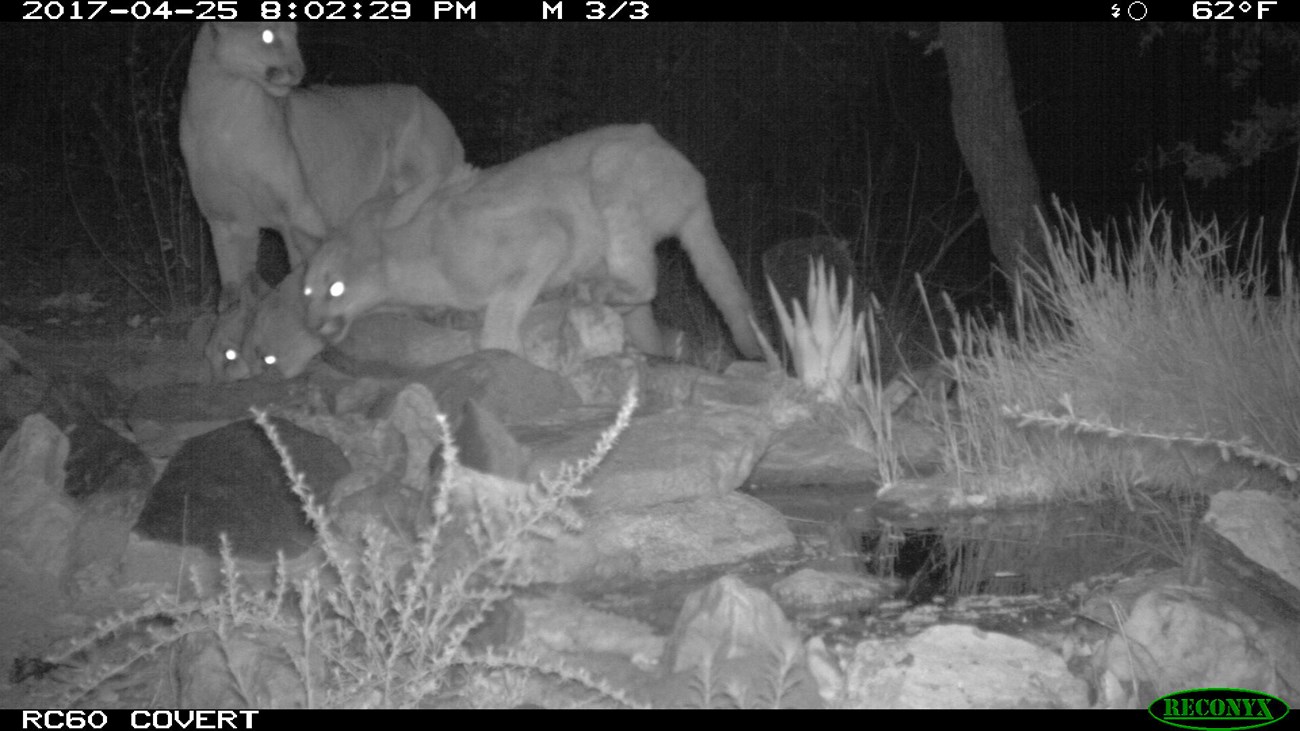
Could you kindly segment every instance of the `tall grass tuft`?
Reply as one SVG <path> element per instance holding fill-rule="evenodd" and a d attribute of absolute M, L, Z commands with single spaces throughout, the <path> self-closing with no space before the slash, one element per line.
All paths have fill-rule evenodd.
<path fill-rule="evenodd" d="M 777 314 L 782 335 L 793 360 L 797 377 L 802 387 L 814 395 L 840 425 L 852 445 L 876 457 L 882 487 L 893 486 L 901 475 L 898 452 L 893 443 L 892 414 L 894 406 L 883 382 L 880 341 L 875 322 L 875 313 L 879 308 L 872 296 L 867 311 L 854 311 L 853 280 L 849 279 L 843 299 L 839 298 L 837 281 L 821 258 L 809 262 L 806 300 L 808 307 L 806 315 L 800 300 L 791 301 L 792 313 L 787 309 L 771 279 L 767 280 L 769 293 Z M 751 319 L 768 363 L 775 370 L 782 370 L 780 358 L 756 323 Z"/>
<path fill-rule="evenodd" d="M 828 273 L 825 261 L 819 258 L 810 263 L 807 290 L 807 313 L 798 299 L 791 301 L 791 309 L 787 309 L 771 279 L 767 280 L 769 294 L 775 307 L 783 337 L 793 359 L 796 374 L 800 381 L 822 401 L 831 403 L 843 401 L 849 388 L 856 383 L 861 354 L 866 339 L 862 312 L 853 312 L 853 282 L 849 278 L 844 298 L 840 300 L 836 276 Z M 770 361 L 775 361 L 775 354 L 756 324 L 755 329 Z"/>
<path fill-rule="evenodd" d="M 1118 226 L 1085 232 L 1077 216 L 1056 204 L 1056 224 L 1042 223 L 1050 239 L 1050 272 L 1028 273 L 1019 286 L 1011 322 L 966 319 L 954 334 L 958 355 L 951 364 L 960 385 L 958 418 L 948 424 L 948 468 L 958 473 L 1020 474 L 1021 480 L 990 480 L 988 487 L 1043 498 L 1065 494 L 1092 495 L 1100 488 L 1148 485 L 1213 491 L 1259 480 L 1269 483 L 1294 482 L 1300 453 L 1300 322 L 1300 295 L 1293 262 L 1283 250 L 1271 275 L 1258 254 L 1260 240 L 1248 241 L 1244 231 L 1224 232 L 1215 221 L 1177 223 L 1159 206 L 1145 206 L 1121 234 Z"/>

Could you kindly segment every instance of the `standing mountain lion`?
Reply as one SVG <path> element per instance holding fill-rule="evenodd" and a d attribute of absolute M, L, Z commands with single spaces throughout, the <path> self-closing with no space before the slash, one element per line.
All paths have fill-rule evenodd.
<path fill-rule="evenodd" d="M 305 73 L 294 23 L 209 23 L 202 26 L 195 42 L 181 112 L 180 141 L 193 193 L 210 228 L 222 286 L 221 311 L 229 311 L 205 350 L 216 368 L 227 353 L 234 353 L 254 304 L 243 300 L 266 293 L 254 280 L 260 228 L 276 229 L 284 237 L 292 266 L 298 267 L 336 227 L 348 219 L 361 203 L 376 196 L 402 193 L 423 184 L 439 185 L 464 170 L 463 148 L 448 118 L 424 93 L 414 86 L 392 85 L 297 88 Z"/>
<path fill-rule="evenodd" d="M 649 305 L 656 293 L 656 244 L 664 238 L 677 236 L 708 293 L 723 315 L 739 350 L 748 357 L 761 357 L 750 323 L 751 303 L 733 263 L 715 229 L 702 174 L 649 125 L 602 127 L 564 139 L 434 191 L 429 185 L 363 206 L 354 218 L 310 260 L 305 281 L 308 327 L 337 342 L 344 337 L 353 318 L 384 304 L 485 310 L 480 346 L 522 353 L 520 326 L 528 310 L 542 293 L 565 289 L 591 294 L 621 309 L 630 342 L 649 355 L 665 354 Z"/>

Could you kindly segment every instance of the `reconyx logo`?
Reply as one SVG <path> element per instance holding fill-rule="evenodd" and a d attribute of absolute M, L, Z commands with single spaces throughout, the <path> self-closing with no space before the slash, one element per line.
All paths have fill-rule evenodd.
<path fill-rule="evenodd" d="M 1232 688 L 1204 688 L 1175 692 L 1156 699 L 1148 708 L 1149 713 L 1156 719 L 1172 726 L 1189 729 L 1222 731 L 1257 728 L 1277 722 L 1287 715 L 1290 706 L 1273 696 L 1253 690 Z"/>

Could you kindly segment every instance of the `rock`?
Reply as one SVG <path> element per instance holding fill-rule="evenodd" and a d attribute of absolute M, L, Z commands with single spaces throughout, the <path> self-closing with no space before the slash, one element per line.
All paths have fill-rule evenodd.
<path fill-rule="evenodd" d="M 179 652 L 175 658 L 172 670 L 176 683 L 176 707 L 184 709 L 279 709 L 308 707 L 303 680 L 289 653 L 302 654 L 302 640 L 286 631 L 233 629 L 223 640 L 213 631 L 192 633 L 179 641 Z M 318 653 L 313 653 L 313 673 L 317 687 L 324 679 L 323 664 Z"/>
<path fill-rule="evenodd" d="M 64 575 L 65 589 L 81 593 L 109 589 L 117 576 L 130 534 L 154 482 L 155 470 L 152 462 L 137 445 L 92 419 L 69 428 L 70 452 L 65 466 L 66 478 L 63 490 L 78 501 L 79 511 Z"/>
<path fill-rule="evenodd" d="M 386 431 L 391 435 L 382 439 L 393 459 L 370 471 L 376 478 L 354 472 L 345 483 L 349 486 L 360 481 L 360 488 L 352 492 L 337 490 L 334 496 L 338 518 L 350 534 L 356 534 L 368 518 L 372 518 L 401 535 L 414 540 L 429 518 L 439 471 L 444 465 L 441 431 L 431 416 L 439 407 L 423 385 L 411 384 L 393 400 L 390 413 L 374 427 L 365 429 L 370 436 Z M 495 416 L 470 400 L 459 417 L 449 418 L 453 441 L 457 448 L 459 464 L 477 472 L 511 480 L 519 479 L 528 463 L 528 450 L 518 444 Z M 391 475 L 398 472 L 402 473 L 394 480 Z"/>
<path fill-rule="evenodd" d="M 257 560 L 273 560 L 279 550 L 292 559 L 314 544 L 315 534 L 307 521 L 299 498 L 293 493 L 278 454 L 259 425 L 250 419 L 236 422 L 188 441 L 172 460 L 151 493 L 135 529 L 143 536 L 180 545 L 196 545 L 214 556 L 219 554 L 221 533 L 228 534 L 236 557 Z M 334 483 L 351 471 L 345 456 L 332 442 L 279 418 L 272 419 L 298 470 L 305 473 L 307 486 L 319 504 L 327 504 Z"/>
<path fill-rule="evenodd" d="M 20 570 L 58 579 L 64 592 L 79 593 L 109 589 L 118 576 L 130 533 L 153 478 L 153 465 L 135 446 L 95 421 L 71 426 L 71 440 L 41 415 L 32 415 L 10 441 L 0 460 L 0 483 L 5 491 L 0 529 L 10 544 L 5 552 Z"/>
<path fill-rule="evenodd" d="M 578 304 L 569 303 L 564 307 L 560 337 L 560 347 L 554 369 L 563 372 L 566 367 L 592 359 L 623 353 L 625 337 L 623 320 L 619 314 L 610 307 L 594 303 Z M 539 362 L 544 367 L 548 366 L 543 362 Z"/>
<path fill-rule="evenodd" d="M 103 424 L 100 420 L 120 416 L 123 398 L 108 378 L 99 373 L 73 376 L 60 374 L 33 375 L 23 366 L 20 373 L 4 378 L 0 391 L 5 413 L 0 421 L 38 411 L 67 436 L 66 454 L 58 483 L 49 486 L 74 499 L 74 527 L 69 535 L 54 530 L 49 537 L 64 544 L 49 555 L 54 562 L 44 568 L 61 576 L 64 591 L 82 592 L 109 588 L 117 573 L 129 533 L 155 475 L 153 464 L 137 445 Z M 67 508 L 50 493 L 45 508 L 60 514 Z M 23 393 L 28 399 L 14 398 Z"/>
<path fill-rule="evenodd" d="M 70 441 L 70 452 L 65 466 L 66 472 L 65 492 L 76 499 L 83 500 L 92 496 L 113 493 L 130 492 L 142 498 L 154 481 L 155 473 L 152 462 L 137 445 L 97 421 L 90 420 L 74 423 L 66 430 Z"/>
<path fill-rule="evenodd" d="M 66 566 L 71 539 L 77 520 L 74 502 L 63 493 L 65 477 L 64 466 L 69 448 L 67 437 L 43 415 L 35 414 L 24 419 L 19 429 L 7 442 L 0 454 L 0 543 L 5 569 L 56 578 L 61 576 Z"/>
<path fill-rule="evenodd" d="M 1239 596 L 1211 587 L 1197 588 L 1173 585 L 1156 588 L 1139 597 L 1125 619 L 1122 633 L 1113 633 L 1093 658 L 1093 668 L 1099 677 L 1100 705 L 1115 708 L 1144 707 L 1161 695 L 1186 688 L 1216 687 L 1248 688 L 1292 699 L 1300 685 L 1300 635 L 1294 615 L 1285 620 L 1262 621 L 1235 604 Z"/>
<path fill-rule="evenodd" d="M 662 405 L 662 400 L 654 397 L 645 387 L 649 370 L 644 359 L 619 354 L 615 354 L 589 358 L 575 365 L 567 367 L 564 374 L 579 395 L 583 404 L 617 406 L 621 401 L 634 381 L 641 388 L 642 402 L 647 408 Z"/>
<path fill-rule="evenodd" d="M 479 405 L 477 401 L 471 400 L 466 403 L 459 421 L 453 433 L 454 442 L 457 447 L 459 463 L 480 472 L 519 481 L 526 473 L 531 457 L 530 451 L 519 444 L 496 415 L 491 411 Z"/>
<path fill-rule="evenodd" d="M 543 418 L 563 408 L 579 405 L 580 400 L 569 384 L 559 375 L 537 367 L 506 351 L 490 350 L 476 353 L 444 364 L 422 374 L 415 380 L 427 386 L 439 404 L 450 411 L 461 410 L 467 401 L 474 400 L 508 424 Z"/>
<path fill-rule="evenodd" d="M 586 525 L 581 533 L 558 536 L 553 543 L 538 542 L 531 562 L 540 580 L 559 582 L 600 582 L 652 577 L 672 572 L 731 563 L 792 546 L 795 541 L 782 515 L 760 502 L 733 492 L 743 483 L 765 445 L 771 429 L 755 410 L 741 407 L 689 407 L 635 419 L 606 458 L 583 485 L 592 491 L 579 505 Z M 528 479 L 534 481 L 587 457 L 614 417 L 612 409 L 570 409 L 548 423 L 516 428 L 511 433 L 534 453 Z"/>
<path fill-rule="evenodd" d="M 808 669 L 806 654 L 799 634 L 770 596 L 732 576 L 725 576 L 687 596 L 661 658 L 661 669 L 668 677 L 661 701 L 674 706 L 815 708 L 822 706 L 816 683 Z"/>
<path fill-rule="evenodd" d="M 560 375 L 537 367 L 506 351 L 488 350 L 461 357 L 401 379 L 361 379 L 340 390 L 335 398 L 335 412 L 340 415 L 358 413 L 374 418 L 382 418 L 389 410 L 389 402 L 410 383 L 419 383 L 428 388 L 446 415 L 461 414 L 466 403 L 473 400 L 507 424 L 522 423 L 547 417 L 562 409 L 580 405 L 581 401 L 571 385 Z"/>
<path fill-rule="evenodd" d="M 848 613 L 871 609 L 882 601 L 891 597 L 897 588 L 896 582 L 841 573 L 832 573 L 805 568 L 775 582 L 771 588 L 771 593 L 780 604 L 789 611 L 815 611 L 825 613 Z"/>
<path fill-rule="evenodd" d="M 481 320 L 479 313 L 459 313 L 464 323 L 453 322 L 445 316 L 436 322 L 404 313 L 380 312 L 357 318 L 343 342 L 325 349 L 321 359 L 342 372 L 357 377 L 386 378 L 408 377 L 430 368 L 474 353 Z M 554 372 L 564 372 L 589 359 L 623 352 L 623 323 L 615 310 L 601 305 L 575 303 L 566 297 L 558 297 L 537 304 L 529 312 L 521 326 L 523 357 L 535 366 Z M 455 327 L 466 323 L 473 323 L 472 330 Z"/>
<path fill-rule="evenodd" d="M 730 492 L 743 484 L 768 445 L 772 428 L 757 410 L 740 407 L 686 407 L 677 410 L 636 418 L 599 470 L 591 477 L 591 512 L 614 511 Z M 591 412 L 582 412 L 582 427 L 572 424 L 547 435 L 525 429 L 517 433 L 521 441 L 532 448 L 535 456 L 529 476 L 556 469 L 561 463 L 585 457 L 613 416 L 591 418 Z"/>
<path fill-rule="evenodd" d="M 146 386 L 136 393 L 129 406 L 128 419 L 133 423 L 152 421 L 165 423 L 184 422 L 226 421 L 248 417 L 250 405 L 262 408 L 285 401 L 285 382 L 257 379 L 249 379 L 217 385 L 177 382 Z"/>
<path fill-rule="evenodd" d="M 838 702 L 850 708 L 962 709 L 1021 708 L 1088 708 L 1087 685 L 1069 672 L 1061 656 L 1023 640 L 962 625 L 936 625 L 911 638 L 861 641 L 854 649 L 845 669 L 845 696 Z"/>
<path fill-rule="evenodd" d="M 432 324 L 425 320 L 407 314 L 380 312 L 360 317 L 349 329 L 347 337 L 340 343 L 326 348 L 321 356 L 324 361 L 341 372 L 357 377 L 384 378 L 402 377 L 469 354 L 474 351 L 473 333 Z"/>
<path fill-rule="evenodd" d="M 779 388 L 780 381 L 768 378 L 765 371 L 759 369 L 752 373 L 746 373 L 747 362 L 735 362 L 730 370 L 740 371 L 739 375 L 720 375 L 693 366 L 681 364 L 663 364 L 650 368 L 642 385 L 646 392 L 646 400 L 648 407 L 656 398 L 673 407 L 688 404 L 711 406 L 748 406 L 765 409 Z"/>
<path fill-rule="evenodd" d="M 139 419 L 129 421 L 128 426 L 138 445 L 143 452 L 162 467 L 181 449 L 188 440 L 229 424 L 230 419 L 215 419 L 199 421 L 158 421 L 151 419 Z"/>
<path fill-rule="evenodd" d="M 630 507 L 586 517 L 582 533 L 561 535 L 553 541 L 538 541 L 530 561 L 539 581 L 563 583 L 576 582 L 595 584 L 659 578 L 667 574 L 733 564 L 758 556 L 792 548 L 795 542 L 783 516 L 762 502 L 736 492 L 639 507 Z"/>
<path fill-rule="evenodd" d="M 1212 497 L 1210 507 L 1203 519 L 1205 526 L 1235 546 L 1245 558 L 1267 571 L 1259 583 L 1276 585 L 1279 580 L 1289 587 L 1289 591 L 1280 592 L 1281 586 L 1264 587 L 1266 591 L 1282 593 L 1293 610 L 1300 613 L 1300 501 L 1277 494 L 1245 490 L 1241 491 L 1220 491 Z"/>
<path fill-rule="evenodd" d="M 546 597 L 519 598 L 518 604 L 525 617 L 526 632 L 529 644 L 539 645 L 554 653 L 605 653 L 621 655 L 643 669 L 657 666 L 664 647 L 664 639 L 655 634 L 653 628 L 643 622 L 590 608 L 574 597 L 561 595 Z"/>

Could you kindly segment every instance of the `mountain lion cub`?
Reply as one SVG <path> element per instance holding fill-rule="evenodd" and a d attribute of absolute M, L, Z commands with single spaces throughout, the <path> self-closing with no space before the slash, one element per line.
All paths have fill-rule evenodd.
<path fill-rule="evenodd" d="M 256 376 L 269 369 L 277 370 L 286 378 L 294 377 L 303 371 L 311 360 L 324 349 L 324 341 L 316 334 L 308 331 L 304 323 L 305 302 L 302 297 L 302 284 L 305 267 L 301 266 L 294 270 L 272 291 L 261 298 L 245 319 L 246 326 L 242 332 L 237 352 L 225 361 L 226 376 L 230 380 L 239 380 Z"/>
<path fill-rule="evenodd" d="M 485 310 L 480 346 L 522 353 L 520 324 L 540 294 L 570 287 L 620 308 L 630 342 L 649 355 L 665 354 L 649 305 L 656 292 L 655 244 L 670 235 L 679 238 L 707 292 L 723 315 L 739 350 L 748 357 L 761 357 L 750 321 L 751 303 L 735 267 L 715 229 L 702 174 L 649 125 L 602 127 L 563 139 L 496 167 L 483 170 L 436 191 L 428 185 L 362 206 L 355 217 L 309 261 L 305 284 L 308 327 L 337 342 L 357 316 L 383 304 Z"/>

